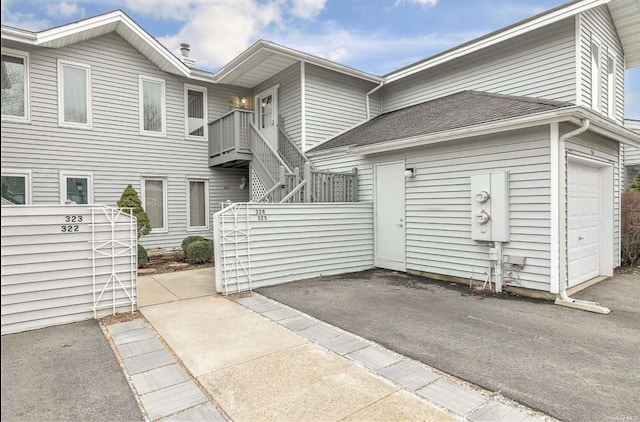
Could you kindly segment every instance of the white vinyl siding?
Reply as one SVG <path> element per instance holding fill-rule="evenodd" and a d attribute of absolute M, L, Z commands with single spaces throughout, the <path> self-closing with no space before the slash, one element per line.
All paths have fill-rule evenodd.
<path fill-rule="evenodd" d="M 582 105 L 597 110 L 602 110 L 603 113 L 622 125 L 624 117 L 624 54 L 614 25 L 606 5 L 604 5 L 580 13 L 579 40 L 580 50 L 578 55 L 579 61 L 579 66 L 578 70 L 579 80 L 578 84 L 581 91 Z M 600 56 L 598 64 L 599 68 L 604 69 L 600 73 L 600 77 L 596 81 L 592 69 L 592 57 L 591 50 L 594 43 L 600 46 Z M 595 85 L 600 85 L 600 92 L 597 105 L 592 100 L 592 92 Z M 608 63 L 611 57 L 614 61 L 615 71 L 615 77 L 608 76 Z M 613 114 L 609 109 L 609 103 L 614 105 Z"/>
<path fill-rule="evenodd" d="M 188 230 L 205 230 L 209 228 L 209 205 L 208 194 L 209 190 L 208 185 L 208 180 L 203 180 L 187 178 L 187 214 Z"/>
<path fill-rule="evenodd" d="M 2 81 L 1 112 L 2 120 L 11 120 L 28 122 L 30 119 L 30 108 L 29 75 L 30 71 L 29 60 L 29 54 L 25 52 L 2 48 Z"/>
<path fill-rule="evenodd" d="M 168 231 L 167 222 L 167 196 L 166 179 L 158 177 L 143 177 L 142 184 L 142 200 L 143 206 L 150 220 L 150 224 L 152 231 L 159 232 L 164 232 Z"/>
<path fill-rule="evenodd" d="M 2 193 L 3 205 L 6 201 L 15 204 L 31 204 L 32 200 L 31 198 L 32 194 L 31 181 L 31 170 L 15 169 L 11 169 L 3 168 L 1 176 Z"/>
<path fill-rule="evenodd" d="M 624 166 L 636 165 L 636 166 L 640 165 L 640 148 L 636 148 L 628 145 L 624 145 Z"/>
<path fill-rule="evenodd" d="M 215 240 L 216 268 L 216 286 L 219 292 L 224 292 L 223 279 L 228 281 L 232 289 L 248 290 L 249 286 L 248 280 L 241 267 L 247 258 L 247 247 L 250 247 L 251 285 L 253 289 L 307 278 L 365 270 L 373 267 L 373 207 L 371 202 L 352 203 L 278 204 L 255 203 L 243 204 L 238 208 L 244 217 L 235 219 L 238 229 L 246 231 L 248 223 L 251 240 L 250 245 L 240 242 L 235 245 L 228 243 L 222 246 L 220 234 L 222 230 L 220 217 L 214 217 L 218 235 Z M 233 219 L 227 216 L 224 225 L 224 231 L 230 230 Z"/>
<path fill-rule="evenodd" d="M 306 64 L 306 102 L 305 106 L 306 114 L 306 148 L 310 149 L 324 141 L 366 120 L 366 93 L 374 88 L 377 84 L 335 72 L 319 67 Z M 380 94 L 372 95 L 372 115 L 376 115 L 380 104 L 376 100 Z"/>
<path fill-rule="evenodd" d="M 621 177 L 624 178 L 620 171 L 619 146 L 618 142 L 606 139 L 597 135 L 588 132 L 567 140 L 565 148 L 568 153 L 572 153 L 576 155 L 599 160 L 613 164 L 613 193 L 614 197 L 613 218 L 614 239 L 613 243 L 614 249 L 614 265 L 619 265 L 620 251 L 619 252 L 620 230 L 620 197 Z M 577 127 L 564 124 L 560 124 L 560 134 L 570 132 Z M 566 183 L 566 173 L 565 175 L 564 183 Z"/>
<path fill-rule="evenodd" d="M 148 248 L 178 248 L 185 237 L 195 234 L 211 238 L 211 230 L 187 231 L 186 176 L 209 180 L 209 198 L 211 211 L 219 209 L 220 203 L 229 199 L 235 202 L 248 200 L 248 190 L 239 190 L 241 178 L 248 175 L 248 169 L 208 168 L 208 143 L 185 139 L 184 85 L 188 80 L 161 71 L 118 35 L 113 33 L 62 49 L 40 49 L 30 52 L 32 108 L 31 125 L 3 120 L 1 168 L 32 169 L 33 204 L 60 203 L 59 170 L 89 172 L 93 173 L 94 203 L 115 206 L 129 183 L 141 197 L 141 177 L 145 175 L 161 175 L 167 178 L 168 207 L 167 212 L 169 233 L 153 232 L 141 238 L 139 242 Z M 91 64 L 93 92 L 92 130 L 80 130 L 58 126 L 57 89 L 57 58 Z M 139 116 L 139 74 L 166 80 L 167 119 L 166 123 L 167 139 L 140 135 Z M 241 96 L 250 97 L 250 90 L 226 85 L 198 83 L 208 89 L 208 117 L 212 120 L 230 111 Z"/>
<path fill-rule="evenodd" d="M 321 170 L 349 171 L 354 166 L 358 167 L 360 200 L 370 200 L 373 195 L 372 167 L 374 163 L 406 160 L 406 166 L 416 168 L 416 177 L 406 181 L 406 232 L 407 270 L 438 274 L 469 279 L 472 273 L 481 274 L 488 267 L 488 246 L 471 240 L 470 175 L 491 172 L 508 171 L 510 179 L 509 193 L 511 241 L 505 245 L 504 255 L 526 256 L 526 267 L 515 275 L 522 286 L 537 290 L 550 291 L 550 142 L 548 125 L 540 127 L 444 143 L 412 150 L 366 157 L 349 156 L 342 152 L 312 156 L 313 163 Z"/>
<path fill-rule="evenodd" d="M 140 130 L 142 134 L 161 136 L 165 136 L 166 132 L 165 80 L 143 76 L 140 76 Z"/>
<path fill-rule="evenodd" d="M 135 310 L 135 302 L 137 298 L 135 252 L 136 238 L 135 225 L 127 213 L 111 213 L 112 209 L 77 205 L 40 205 L 27 207 L 19 206 L 2 206 L 1 281 L 2 335 L 17 332 L 90 319 L 94 318 L 94 307 L 98 299 L 95 315 L 99 318 L 113 313 L 130 313 Z M 110 241 L 114 238 L 120 240 L 114 247 L 118 256 L 112 259 Z M 95 244 L 102 253 L 92 251 Z M 107 252 L 97 245 L 106 245 Z"/>
<path fill-rule="evenodd" d="M 60 126 L 79 127 L 91 128 L 91 70 L 90 65 L 62 60 L 58 60 L 58 90 L 59 122 Z"/>
<path fill-rule="evenodd" d="M 206 88 L 185 84 L 185 102 L 184 106 L 185 114 L 185 136 L 189 139 L 207 139 L 208 127 L 207 92 Z"/>
<path fill-rule="evenodd" d="M 259 94 L 275 86 L 278 86 L 276 104 L 277 102 L 278 121 L 276 122 L 299 147 L 301 146 L 301 90 L 300 63 L 293 65 L 271 78 L 253 88 L 253 94 Z M 260 105 L 253 105 L 257 108 Z"/>
<path fill-rule="evenodd" d="M 64 205 L 68 201 L 77 204 L 93 204 L 93 177 L 91 173 L 68 171 L 60 171 L 60 203 Z"/>
<path fill-rule="evenodd" d="M 482 50 L 389 84 L 382 88 L 383 112 L 388 112 L 465 90 L 477 90 L 495 93 L 538 97 L 548 99 L 575 102 L 576 97 L 575 42 L 575 20 L 569 18 Z"/>

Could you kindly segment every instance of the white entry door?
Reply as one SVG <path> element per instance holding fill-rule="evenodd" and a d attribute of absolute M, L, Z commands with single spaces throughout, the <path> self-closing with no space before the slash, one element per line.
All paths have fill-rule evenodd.
<path fill-rule="evenodd" d="M 273 87 L 268 90 L 255 97 L 255 110 L 256 116 L 255 121 L 260 132 L 265 138 L 269 144 L 277 150 L 277 121 L 278 117 L 277 104 L 277 87 Z"/>
<path fill-rule="evenodd" d="M 405 226 L 405 162 L 380 163 L 374 166 L 375 178 L 375 252 L 374 265 L 378 267 L 401 271 L 406 271 Z"/>
<path fill-rule="evenodd" d="M 600 238 L 603 221 L 603 204 L 601 168 L 590 166 L 584 163 L 569 161 L 568 166 L 568 181 L 567 224 L 568 242 L 567 246 L 568 260 L 568 283 L 571 287 L 600 275 L 600 261 L 602 242 Z"/>

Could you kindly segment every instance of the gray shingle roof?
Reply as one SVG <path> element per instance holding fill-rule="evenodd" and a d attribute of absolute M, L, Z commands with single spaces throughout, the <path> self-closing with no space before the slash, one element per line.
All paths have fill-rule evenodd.
<path fill-rule="evenodd" d="M 458 93 L 380 115 L 310 150 L 310 152 L 322 151 L 334 148 L 350 146 L 363 146 L 445 131 L 518 117 L 574 106 L 572 103 L 528 97 L 488 93 L 477 91 L 463 91 Z"/>

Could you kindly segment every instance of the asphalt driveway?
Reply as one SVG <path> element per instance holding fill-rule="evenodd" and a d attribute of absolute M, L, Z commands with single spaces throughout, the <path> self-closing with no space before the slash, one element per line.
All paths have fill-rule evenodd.
<path fill-rule="evenodd" d="M 2 362 L 1 367 L 2 421 L 75 421 L 108 422 L 125 421 L 129 422 L 144 421 L 141 410 L 118 362 L 97 321 L 90 320 L 2 336 L 1 347 Z"/>
<path fill-rule="evenodd" d="M 331 277 L 323 277 L 260 289 L 259 293 L 448 373 L 481 386 L 565 421 L 640 421 L 640 281 L 639 275 L 619 275 L 585 290 L 574 297 L 597 301 L 613 310 L 608 316 L 561 307 L 548 302 L 503 295 L 474 295 L 467 287 L 384 270 L 371 270 L 363 272 Z"/>

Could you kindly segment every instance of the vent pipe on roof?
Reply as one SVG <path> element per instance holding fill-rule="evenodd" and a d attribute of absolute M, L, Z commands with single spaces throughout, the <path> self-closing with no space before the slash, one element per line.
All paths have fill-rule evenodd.
<path fill-rule="evenodd" d="M 195 66 L 195 61 L 189 57 L 190 49 L 190 45 L 187 43 L 181 43 L 180 46 L 181 56 L 180 58 L 183 63 L 190 68 L 194 68 Z"/>

